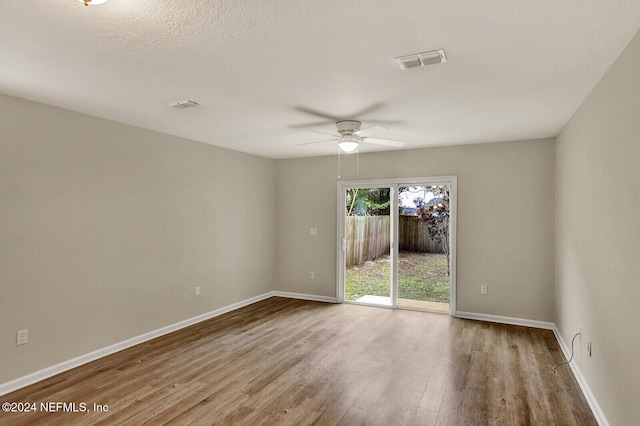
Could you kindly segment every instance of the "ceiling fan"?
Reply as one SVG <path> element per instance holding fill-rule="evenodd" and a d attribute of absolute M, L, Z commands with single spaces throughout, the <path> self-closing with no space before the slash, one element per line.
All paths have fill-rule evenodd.
<path fill-rule="evenodd" d="M 333 142 L 337 142 L 341 152 L 349 153 L 356 152 L 361 142 L 393 147 L 402 147 L 406 143 L 393 140 L 375 138 L 369 137 L 375 133 L 386 130 L 386 128 L 380 125 L 376 125 L 361 129 L 361 121 L 354 119 L 366 115 L 384 106 L 380 103 L 375 103 L 353 114 L 347 120 L 343 117 L 339 117 L 317 110 L 302 106 L 295 107 L 296 110 L 305 114 L 310 115 L 324 119 L 323 121 L 290 126 L 294 128 L 306 128 L 335 123 L 337 130 L 337 134 L 313 130 L 312 132 L 331 135 L 332 139 L 318 141 L 305 143 L 298 145 L 306 145 L 318 143 Z M 384 124 L 400 124 L 400 122 L 385 120 L 365 120 Z"/>
<path fill-rule="evenodd" d="M 332 135 L 335 138 L 330 139 L 305 143 L 298 145 L 306 145 L 329 142 L 337 142 L 340 149 L 346 153 L 351 153 L 357 150 L 361 143 L 366 143 L 394 147 L 402 147 L 406 144 L 400 141 L 368 137 L 378 132 L 386 130 L 384 126 L 375 125 L 361 130 L 361 122 L 354 120 L 342 120 L 336 122 L 337 134 L 315 131 L 313 132 Z"/>

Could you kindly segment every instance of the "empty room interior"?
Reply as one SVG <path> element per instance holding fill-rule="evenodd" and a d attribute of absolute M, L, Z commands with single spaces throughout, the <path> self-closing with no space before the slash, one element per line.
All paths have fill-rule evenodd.
<path fill-rule="evenodd" d="M 569 424 L 632 425 L 640 420 L 640 219 L 640 3 L 620 0 L 515 2 L 357 1 L 258 2 L 219 0 L 23 0 L 0 4 L 0 383 L 0 424 Z M 439 241 L 444 274 L 444 311 L 403 309 L 401 221 L 442 218 L 446 206 L 446 229 L 427 238 Z M 380 259 L 366 258 L 354 267 L 359 273 L 374 264 L 386 265 L 385 294 L 351 291 L 346 256 L 348 222 L 385 216 L 387 235 Z M 432 191 L 432 200 L 414 198 L 402 207 L 401 194 L 415 188 Z"/>

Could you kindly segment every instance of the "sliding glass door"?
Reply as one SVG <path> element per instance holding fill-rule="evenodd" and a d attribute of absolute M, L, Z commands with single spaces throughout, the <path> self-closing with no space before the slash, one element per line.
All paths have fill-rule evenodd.
<path fill-rule="evenodd" d="M 455 176 L 442 177 L 338 182 L 337 294 L 339 302 L 408 309 L 455 313 L 455 250 L 456 192 L 457 180 Z"/>

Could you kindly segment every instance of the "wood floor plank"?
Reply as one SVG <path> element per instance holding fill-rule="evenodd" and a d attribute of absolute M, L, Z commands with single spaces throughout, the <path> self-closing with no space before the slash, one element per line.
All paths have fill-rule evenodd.
<path fill-rule="evenodd" d="M 138 425 L 142 424 L 247 425 L 267 424 L 274 425 L 509 425 L 518 424 L 593 425 L 597 424 L 568 366 L 553 374 L 553 365 L 565 360 L 552 331 L 458 319 L 441 314 L 322 303 L 274 297 L 161 337 L 95 361 L 2 397 L 2 401 L 85 403 L 91 411 L 95 402 L 109 407 L 107 412 L 70 412 L 0 413 L 0 425 Z"/>

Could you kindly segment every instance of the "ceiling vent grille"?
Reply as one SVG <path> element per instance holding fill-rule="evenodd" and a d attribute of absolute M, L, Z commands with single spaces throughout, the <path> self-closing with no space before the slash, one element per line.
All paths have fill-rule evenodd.
<path fill-rule="evenodd" d="M 173 108 L 182 109 L 190 108 L 200 106 L 198 105 L 200 104 L 195 101 L 187 99 L 183 99 L 183 100 L 174 101 L 167 103 L 168 106 Z"/>
<path fill-rule="evenodd" d="M 443 63 L 447 61 L 444 49 L 437 50 L 399 57 L 395 58 L 395 60 L 400 69 L 405 69 L 422 67 L 427 65 L 431 65 Z"/>

